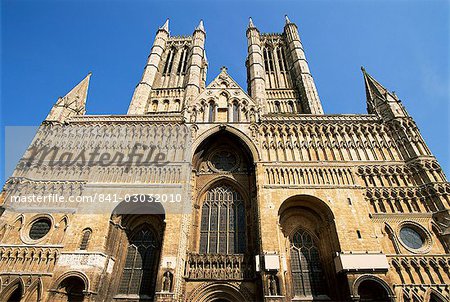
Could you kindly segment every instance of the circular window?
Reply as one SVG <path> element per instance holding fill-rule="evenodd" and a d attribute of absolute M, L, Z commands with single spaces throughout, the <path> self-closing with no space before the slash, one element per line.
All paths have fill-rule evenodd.
<path fill-rule="evenodd" d="M 422 235 L 417 231 L 411 227 L 408 226 L 406 227 L 401 228 L 400 233 L 400 238 L 404 244 L 408 247 L 412 249 L 416 249 L 417 250 L 422 248 L 424 244 L 424 239 Z"/>
<path fill-rule="evenodd" d="M 221 150 L 217 152 L 216 152 L 211 156 L 210 161 L 212 165 L 216 170 L 221 171 L 230 171 L 234 170 L 237 166 L 239 162 L 238 158 L 235 153 L 233 153 L 227 150 Z"/>
<path fill-rule="evenodd" d="M 33 240 L 37 240 L 42 238 L 49 232 L 51 227 L 51 223 L 50 219 L 46 218 L 40 218 L 38 219 L 32 223 L 29 233 L 29 237 Z"/>

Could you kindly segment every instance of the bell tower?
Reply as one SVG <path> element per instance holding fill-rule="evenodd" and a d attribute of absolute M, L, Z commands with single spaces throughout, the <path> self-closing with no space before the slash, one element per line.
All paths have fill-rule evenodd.
<path fill-rule="evenodd" d="M 260 33 L 253 23 L 251 19 L 247 30 L 248 52 L 247 62 L 248 86 L 249 94 L 264 105 L 264 109 L 265 113 L 274 114 L 280 113 L 293 114 L 323 114 L 322 106 L 310 71 L 299 35 L 297 26 L 286 17 L 286 21 L 283 33 Z"/>
<path fill-rule="evenodd" d="M 202 20 L 194 31 L 192 36 L 171 36 L 169 29 L 169 18 L 158 30 L 150 53 L 142 77 L 135 90 L 127 113 L 131 115 L 147 114 L 157 112 L 180 112 L 184 105 L 185 99 L 195 99 L 205 87 L 207 64 L 205 52 L 205 42 L 206 34 Z"/>

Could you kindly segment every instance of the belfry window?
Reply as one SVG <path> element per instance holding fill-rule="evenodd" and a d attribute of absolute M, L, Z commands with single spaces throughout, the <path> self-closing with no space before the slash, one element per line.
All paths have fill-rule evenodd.
<path fill-rule="evenodd" d="M 270 48 L 266 47 L 265 47 L 263 52 L 264 60 L 265 67 L 266 73 L 274 73 L 273 54 L 272 50 Z"/>
<path fill-rule="evenodd" d="M 278 61 L 279 67 L 281 72 L 285 72 L 287 70 L 285 57 L 283 48 L 282 47 L 278 47 L 277 50 Z"/>
<path fill-rule="evenodd" d="M 202 207 L 201 216 L 200 247 L 200 253 L 206 254 L 208 253 L 235 254 L 244 253 L 246 248 L 245 213 L 244 201 L 241 195 L 233 188 L 229 186 L 224 185 L 213 188 L 206 193 L 206 197 Z"/>
<path fill-rule="evenodd" d="M 119 288 L 119 293 L 129 295 L 143 295 L 152 296 L 154 289 L 155 267 L 159 252 L 159 245 L 154 234 L 148 225 L 144 225 L 133 234 L 129 240 L 126 258 L 120 283 Z"/>
<path fill-rule="evenodd" d="M 299 229 L 294 235 L 291 242 L 290 257 L 291 269 L 294 293 L 296 297 L 316 296 L 324 294 L 324 285 L 323 274 L 319 257 L 319 251 L 311 235 L 306 230 Z"/>
<path fill-rule="evenodd" d="M 173 47 L 171 50 L 170 48 L 168 55 L 166 59 L 165 65 L 163 71 L 163 75 L 170 75 L 170 74 L 172 70 L 173 62 L 176 51 Z"/>
<path fill-rule="evenodd" d="M 152 111 L 155 112 L 158 110 L 158 100 L 154 100 L 152 103 Z"/>
<path fill-rule="evenodd" d="M 177 75 L 184 75 L 186 72 L 187 65 L 188 51 L 187 47 L 184 47 L 182 51 L 180 57 L 180 59 L 177 70 Z"/>
<path fill-rule="evenodd" d="M 281 111 L 281 105 L 279 101 L 275 101 L 274 104 L 274 112 L 276 113 L 280 113 Z"/>

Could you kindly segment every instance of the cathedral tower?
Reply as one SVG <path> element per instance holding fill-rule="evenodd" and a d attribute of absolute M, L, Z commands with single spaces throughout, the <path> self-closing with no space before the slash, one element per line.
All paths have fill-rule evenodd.
<path fill-rule="evenodd" d="M 251 17 L 247 31 L 248 53 L 247 61 L 248 89 L 251 96 L 256 99 L 261 101 L 265 106 L 265 112 L 269 113 L 314 114 L 323 114 L 323 110 L 308 64 L 299 35 L 297 26 L 286 16 L 284 29 L 282 33 L 261 34 L 254 25 Z"/>
<path fill-rule="evenodd" d="M 185 99 L 192 99 L 196 97 L 205 86 L 207 63 L 205 51 L 205 42 L 206 34 L 202 20 L 198 25 L 191 36 L 171 36 L 169 29 L 169 18 L 164 25 L 157 31 L 153 46 L 151 49 L 142 77 L 135 90 L 128 110 L 128 114 L 146 114 L 152 112 L 180 112 L 183 108 Z"/>

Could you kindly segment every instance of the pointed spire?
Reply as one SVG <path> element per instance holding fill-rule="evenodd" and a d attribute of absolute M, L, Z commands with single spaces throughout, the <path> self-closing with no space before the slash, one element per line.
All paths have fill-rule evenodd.
<path fill-rule="evenodd" d="M 203 21 L 202 19 L 201 19 L 198 26 L 197 26 L 195 30 L 199 30 L 200 31 L 205 32 Z"/>
<path fill-rule="evenodd" d="M 161 30 L 165 30 L 163 31 L 169 32 L 169 19 L 168 17 L 162 27 L 158 28 Z"/>
<path fill-rule="evenodd" d="M 253 21 L 251 17 L 249 17 L 249 21 L 248 28 L 255 28 Z"/>
<path fill-rule="evenodd" d="M 288 24 L 292 23 L 289 18 L 287 14 L 285 16 L 285 23 Z"/>
<path fill-rule="evenodd" d="M 379 98 L 385 99 L 387 94 L 390 92 L 387 89 L 371 76 L 367 73 L 363 66 L 361 69 L 363 73 L 365 84 L 366 93 L 367 101 L 372 103 L 376 100 L 377 96 Z"/>
<path fill-rule="evenodd" d="M 89 72 L 88 75 L 63 97 L 58 98 L 57 102 L 55 104 L 48 115 L 46 120 L 51 121 L 56 121 L 63 122 L 67 118 L 76 115 L 82 115 L 86 112 L 85 108 L 87 97 L 88 90 L 90 79 L 92 72 Z"/>
<path fill-rule="evenodd" d="M 389 91 L 375 79 L 367 73 L 365 69 L 362 66 L 361 69 L 364 77 L 366 94 L 367 104 L 368 113 L 372 114 L 374 113 L 378 114 L 384 118 L 382 119 L 389 120 L 392 118 L 409 116 L 406 110 L 399 99 L 395 93 Z"/>

